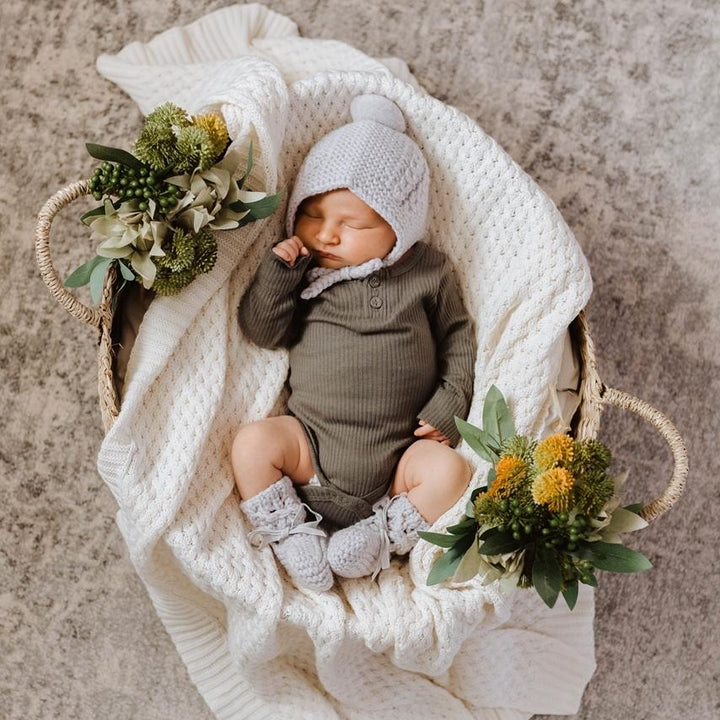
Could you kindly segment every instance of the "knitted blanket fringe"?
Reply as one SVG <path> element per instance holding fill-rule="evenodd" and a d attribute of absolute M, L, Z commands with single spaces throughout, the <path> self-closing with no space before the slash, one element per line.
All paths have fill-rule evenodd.
<path fill-rule="evenodd" d="M 585 587 L 572 614 L 560 604 L 550 611 L 531 593 L 502 594 L 497 583 L 483 586 L 481 577 L 463 584 L 426 587 L 425 579 L 440 549 L 421 541 L 406 560 L 397 559 L 376 579 L 344 580 L 332 591 L 320 594 L 296 589 L 280 571 L 269 548 L 257 550 L 249 545 L 229 460 L 230 443 L 239 425 L 284 411 L 287 352 L 254 348 L 238 331 L 235 310 L 265 249 L 283 233 L 281 209 L 275 216 L 242 229 L 218 233 L 218 264 L 176 296 L 155 298 L 143 321 L 129 363 L 120 415 L 101 445 L 97 468 L 118 502 L 117 520 L 131 559 L 197 687 L 218 719 L 296 718 L 309 720 L 397 718 L 521 720 L 535 713 L 570 714 L 577 712 L 581 694 L 594 669 L 592 592 Z M 318 138 L 347 120 L 350 100 L 360 93 L 381 93 L 398 103 L 408 121 L 408 131 L 424 151 L 431 170 L 430 243 L 441 247 L 455 259 L 466 302 L 476 320 L 478 345 L 475 394 L 468 421 L 480 426 L 482 397 L 493 382 L 506 394 L 520 432 L 540 434 L 553 412 L 552 386 L 558 372 L 556 348 L 592 292 L 587 261 L 554 205 L 500 147 L 468 117 L 422 92 L 401 60 L 377 61 L 342 43 L 300 38 L 293 22 L 259 5 L 231 6 L 97 62 L 100 72 L 129 92 L 144 113 L 168 100 L 194 111 L 222 111 L 234 142 L 230 149 L 242 163 L 252 138 L 256 157 L 250 187 L 289 188 L 305 153 Z M 482 483 L 488 467 L 462 443 L 458 449 L 477 467 L 466 495 L 434 525 L 437 532 L 462 515 L 471 489 Z"/>

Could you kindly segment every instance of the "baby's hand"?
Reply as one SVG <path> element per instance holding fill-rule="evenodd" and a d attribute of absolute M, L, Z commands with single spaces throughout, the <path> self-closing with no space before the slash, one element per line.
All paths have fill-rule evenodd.
<path fill-rule="evenodd" d="M 422 439 L 434 440 L 450 447 L 450 439 L 446 437 L 443 433 L 427 423 L 423 420 L 419 420 L 419 427 L 414 431 L 414 435 L 419 437 Z"/>
<path fill-rule="evenodd" d="M 298 254 L 307 256 L 310 252 L 307 247 L 303 244 L 299 237 L 295 235 L 273 246 L 272 250 L 277 256 L 287 261 L 293 267 Z"/>

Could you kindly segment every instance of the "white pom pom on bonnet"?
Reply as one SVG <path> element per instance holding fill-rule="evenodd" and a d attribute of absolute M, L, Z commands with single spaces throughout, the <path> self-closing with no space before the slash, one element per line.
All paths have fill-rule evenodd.
<path fill-rule="evenodd" d="M 429 171 L 426 160 L 417 144 L 405 134 L 406 123 L 401 110 L 394 102 L 381 95 L 367 94 L 354 97 L 349 110 L 353 121 L 327 134 L 312 147 L 299 170 L 289 202 L 286 217 L 286 231 L 289 238 L 293 234 L 297 210 L 303 199 L 335 189 L 347 188 L 379 214 L 389 223 L 396 235 L 396 243 L 385 258 L 372 259 L 360 265 L 337 268 L 311 267 L 306 274 L 310 284 L 301 292 L 301 298 L 308 299 L 317 296 L 325 289 L 342 280 L 363 278 L 382 267 L 391 266 L 425 234 L 428 203 Z"/>

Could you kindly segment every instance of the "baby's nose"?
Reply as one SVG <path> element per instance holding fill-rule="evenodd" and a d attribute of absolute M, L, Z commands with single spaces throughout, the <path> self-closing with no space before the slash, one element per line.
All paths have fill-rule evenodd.
<path fill-rule="evenodd" d="M 323 225 L 318 234 L 317 238 L 324 244 L 334 245 L 339 242 L 339 238 L 333 227 L 325 225 Z"/>

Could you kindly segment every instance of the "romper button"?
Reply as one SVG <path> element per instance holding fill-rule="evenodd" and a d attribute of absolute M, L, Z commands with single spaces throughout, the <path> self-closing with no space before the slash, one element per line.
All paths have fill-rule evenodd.
<path fill-rule="evenodd" d="M 369 279 L 369 283 L 371 287 L 376 288 L 382 283 L 377 275 L 371 275 Z"/>
<path fill-rule="evenodd" d="M 375 296 L 370 299 L 370 306 L 376 309 L 381 307 L 383 303 L 382 299 L 379 297 Z"/>

